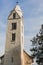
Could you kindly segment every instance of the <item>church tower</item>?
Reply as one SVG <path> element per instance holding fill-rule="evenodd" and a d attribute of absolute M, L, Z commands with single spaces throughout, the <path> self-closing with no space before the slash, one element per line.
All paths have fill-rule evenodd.
<path fill-rule="evenodd" d="M 23 22 L 24 24 L 23 20 L 23 16 L 22 11 L 19 5 L 17 4 L 13 10 L 11 11 L 9 16 L 8 17 L 7 31 L 6 36 L 6 43 L 5 54 L 4 61 L 4 65 L 23 65 L 23 52 L 24 38 L 24 26 Z"/>

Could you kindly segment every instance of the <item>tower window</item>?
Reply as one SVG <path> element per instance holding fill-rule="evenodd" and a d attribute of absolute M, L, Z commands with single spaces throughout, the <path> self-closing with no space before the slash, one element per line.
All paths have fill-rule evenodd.
<path fill-rule="evenodd" d="M 12 35 L 12 41 L 15 41 L 15 36 L 16 36 L 14 32 Z"/>
<path fill-rule="evenodd" d="M 12 23 L 12 29 L 16 29 L 16 23 Z"/>
<path fill-rule="evenodd" d="M 17 18 L 16 17 L 16 13 L 13 13 L 13 19 Z"/>

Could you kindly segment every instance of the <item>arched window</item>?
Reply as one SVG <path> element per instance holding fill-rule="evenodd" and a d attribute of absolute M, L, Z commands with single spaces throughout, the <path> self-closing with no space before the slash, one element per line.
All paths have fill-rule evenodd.
<path fill-rule="evenodd" d="M 12 33 L 12 41 L 15 41 L 16 34 L 14 33 Z"/>
<path fill-rule="evenodd" d="M 12 31 L 14 28 L 15 30 L 17 26 L 16 23 L 12 23 Z"/>

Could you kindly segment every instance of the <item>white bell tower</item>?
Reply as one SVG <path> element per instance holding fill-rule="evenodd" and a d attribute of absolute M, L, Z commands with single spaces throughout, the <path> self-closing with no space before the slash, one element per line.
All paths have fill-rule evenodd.
<path fill-rule="evenodd" d="M 15 5 L 17 6 L 11 11 L 9 16 L 8 17 L 7 31 L 6 36 L 6 43 L 5 54 L 4 61 L 4 65 L 23 65 L 23 52 L 24 38 L 24 27 L 23 16 L 22 11 L 19 5 Z"/>

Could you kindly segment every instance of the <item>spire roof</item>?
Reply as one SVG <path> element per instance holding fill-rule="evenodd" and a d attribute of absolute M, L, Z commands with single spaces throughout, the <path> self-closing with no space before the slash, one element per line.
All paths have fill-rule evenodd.
<path fill-rule="evenodd" d="M 22 11 L 19 5 L 17 4 L 15 8 L 15 10 L 17 10 Z"/>
<path fill-rule="evenodd" d="M 15 10 L 18 14 L 21 18 L 23 16 L 22 11 L 19 5 L 17 4 L 15 8 Z"/>
<path fill-rule="evenodd" d="M 21 9 L 19 5 L 17 3 L 15 7 L 13 10 L 12 10 L 8 17 L 8 20 L 10 18 L 11 14 L 15 11 L 19 16 L 21 19 L 23 16 L 23 14 Z"/>

